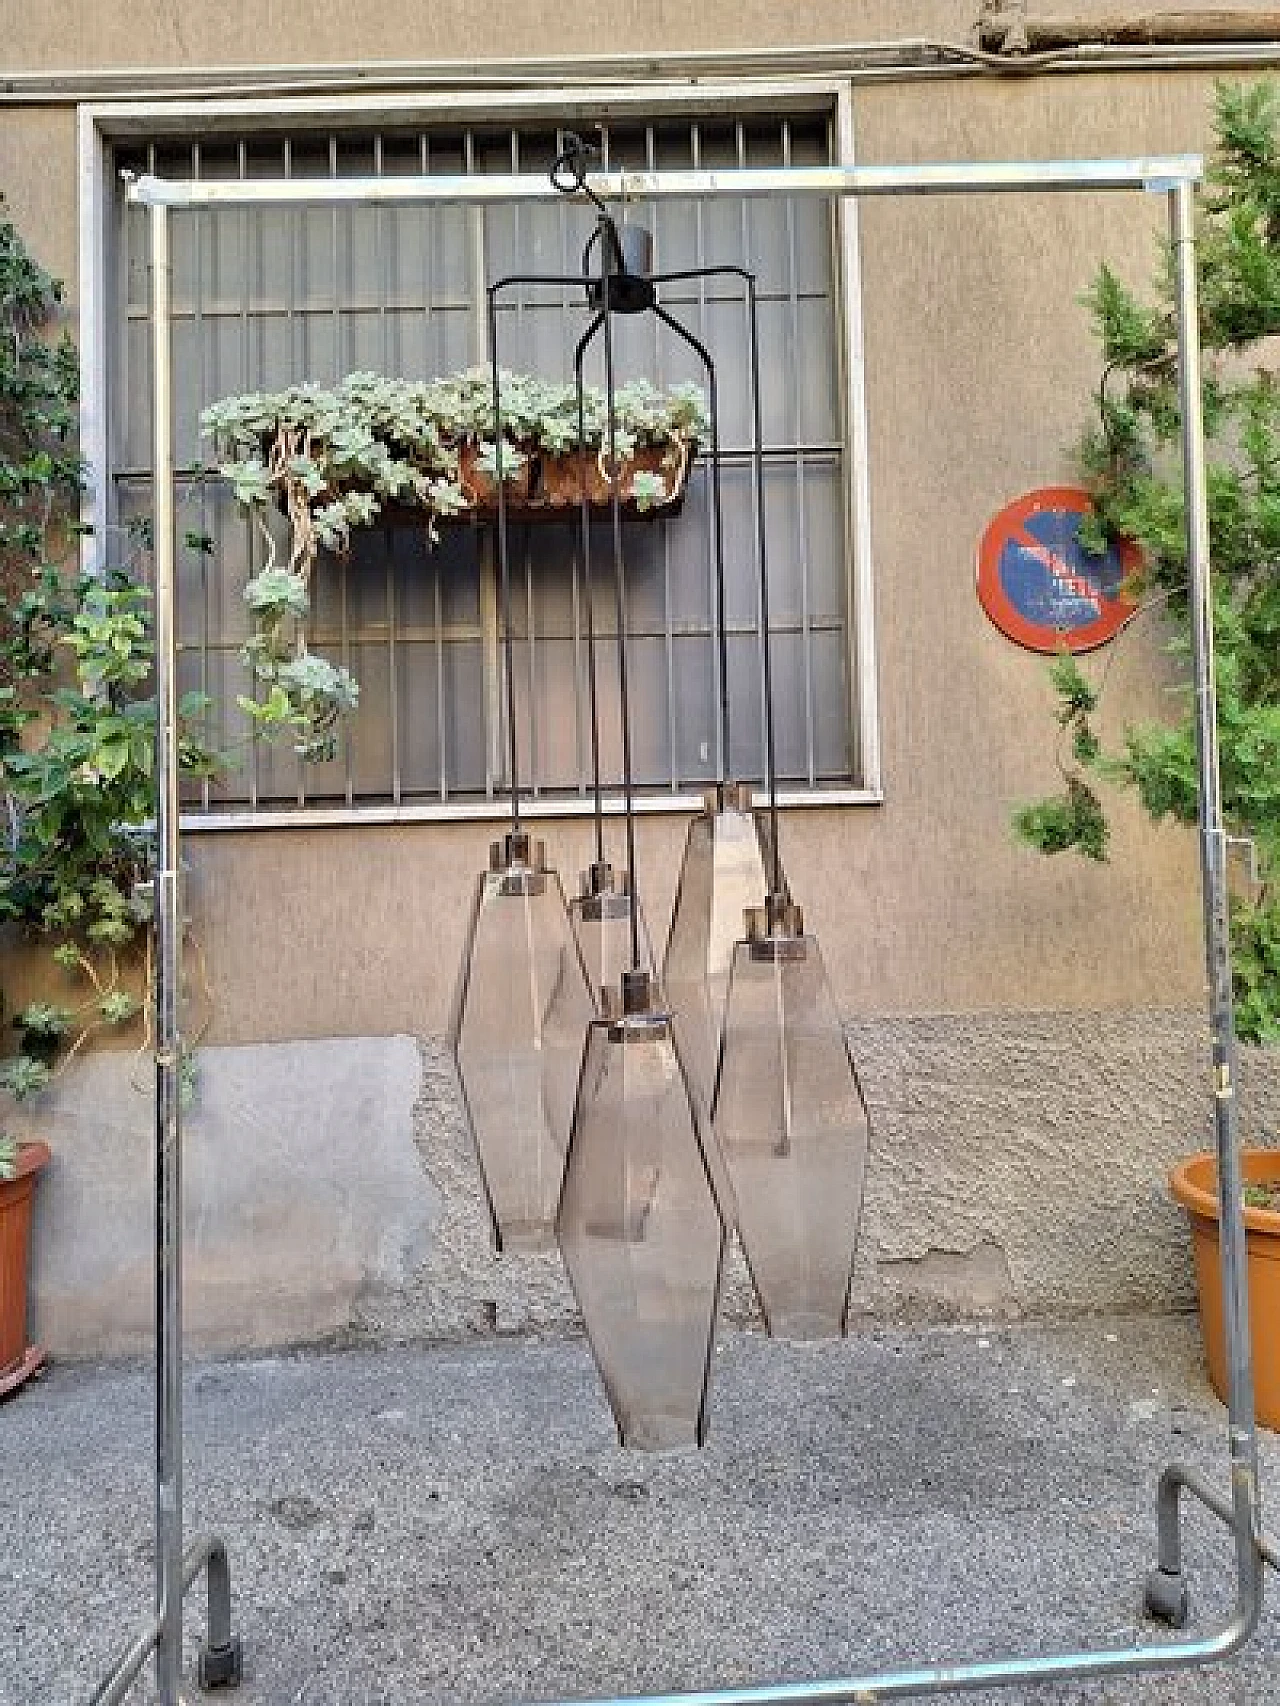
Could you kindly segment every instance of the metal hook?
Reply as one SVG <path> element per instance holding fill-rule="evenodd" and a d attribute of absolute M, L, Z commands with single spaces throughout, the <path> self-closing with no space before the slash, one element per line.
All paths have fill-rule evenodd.
<path fill-rule="evenodd" d="M 602 215 L 608 218 L 608 211 L 603 202 L 587 182 L 588 160 L 601 157 L 601 149 L 573 132 L 567 131 L 562 133 L 563 146 L 553 162 L 549 175 L 553 187 L 560 193 L 570 195 L 581 193 L 586 195 Z"/>

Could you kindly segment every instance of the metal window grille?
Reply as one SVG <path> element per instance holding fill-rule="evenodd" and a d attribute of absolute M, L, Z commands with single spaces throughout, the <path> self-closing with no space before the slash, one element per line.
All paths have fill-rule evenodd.
<path fill-rule="evenodd" d="M 173 335 L 180 530 L 210 545 L 179 552 L 180 685 L 210 695 L 213 739 L 243 755 L 231 777 L 191 793 L 188 809 L 484 803 L 505 788 L 505 687 L 492 530 L 454 525 L 433 550 L 420 533 L 374 528 L 355 538 L 349 558 L 322 557 L 314 587 L 313 645 L 349 666 L 361 684 L 361 706 L 331 764 L 303 767 L 283 748 L 253 741 L 236 699 L 255 690 L 238 653 L 249 630 L 240 588 L 265 559 L 266 544 L 218 481 L 198 477 L 213 451 L 199 436 L 200 409 L 220 396 L 364 370 L 427 377 L 487 360 L 484 284 L 507 271 L 575 272 L 590 228 L 589 211 L 569 204 L 468 209 L 443 205 L 179 210 L 173 220 Z M 799 199 L 642 207 L 661 271 L 728 260 L 759 273 L 771 613 L 779 779 L 812 790 L 856 780 L 835 215 L 818 202 Z M 707 472 L 696 465 L 681 519 L 627 524 L 635 777 L 651 794 L 679 794 L 718 775 L 718 688 Z M 525 786 L 550 804 L 584 797 L 590 787 L 584 593 L 577 520 L 513 532 L 515 692 Z M 116 164 L 183 178 L 541 170 L 557 149 L 554 131 L 474 128 L 174 140 L 118 151 Z M 731 721 L 729 775 L 760 775 L 762 718 L 744 304 L 736 288 L 704 285 L 665 291 L 663 301 L 713 352 L 720 381 Z M 149 354 L 144 210 L 120 208 L 109 445 L 111 521 L 124 532 L 150 509 Z M 829 116 L 801 114 L 618 125 L 601 132 L 606 164 L 663 168 L 823 163 L 833 157 Z M 567 380 L 586 312 L 574 292 L 543 286 L 508 298 L 498 332 L 502 365 Z M 650 317 L 616 323 L 618 378 L 701 379 L 690 353 Z M 605 536 L 594 553 L 604 775 L 620 773 L 610 557 Z"/>

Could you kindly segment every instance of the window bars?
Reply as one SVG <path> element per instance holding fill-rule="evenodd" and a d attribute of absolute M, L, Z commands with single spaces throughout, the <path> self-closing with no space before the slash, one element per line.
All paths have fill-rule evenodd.
<path fill-rule="evenodd" d="M 1263 1565 L 1277 1563 L 1276 1548 L 1262 1536 L 1249 1332 L 1227 912 L 1225 843 L 1218 770 L 1194 215 L 1199 158 L 1120 160 L 656 173 L 601 172 L 591 184 L 602 199 L 714 200 L 726 196 L 841 196 L 1140 189 L 1167 196 L 1176 279 L 1193 666 L 1195 675 L 1201 856 L 1229 1384 L 1230 1495 L 1224 1498 L 1181 1464 L 1168 1467 L 1159 1487 L 1158 1562 L 1146 1585 L 1148 1609 L 1179 1625 L 1187 1615 L 1180 1552 L 1179 1496 L 1190 1492 L 1229 1525 L 1235 1541 L 1235 1600 L 1229 1619 L 1213 1633 L 1150 1647 L 1104 1648 L 927 1665 L 783 1685 L 753 1685 L 647 1698 L 645 1706 L 813 1706 L 1181 1668 L 1229 1656 L 1250 1639 L 1261 1613 Z M 176 1001 L 180 933 L 175 690 L 173 461 L 171 431 L 169 287 L 169 210 L 202 202 L 334 205 L 436 199 L 468 204 L 545 198 L 556 193 L 544 180 L 505 174 L 485 179 L 353 179 L 333 185 L 277 181 L 225 185 L 144 179 L 130 185 L 129 198 L 150 208 L 155 422 L 155 510 L 159 819 L 156 913 L 158 964 L 155 1061 L 157 1084 L 157 1610 L 94 1699 L 118 1702 L 154 1648 L 161 1706 L 177 1706 L 181 1645 L 181 1599 L 188 1579 L 182 1549 L 179 1049 Z"/>
<path fill-rule="evenodd" d="M 539 271 L 569 271 L 586 232 L 578 206 L 535 203 L 280 207 L 271 203 L 191 209 L 173 222 L 175 348 L 187 379 L 174 421 L 182 532 L 208 537 L 212 551 L 178 553 L 181 684 L 214 697 L 222 745 L 243 734 L 234 699 L 253 687 L 237 656 L 247 631 L 239 584 L 259 563 L 262 544 L 222 485 L 195 477 L 210 451 L 198 433 L 200 407 L 232 392 L 277 388 L 299 373 L 327 382 L 358 368 L 432 376 L 484 361 L 487 351 L 481 300 L 486 278 L 516 268 L 518 255 L 537 255 Z M 301 766 L 259 742 L 235 774 L 184 790 L 183 811 L 266 821 L 306 811 L 500 812 L 506 784 L 502 625 L 491 539 L 457 526 L 430 552 L 416 532 L 370 529 L 347 562 L 326 554 L 316 568 L 312 629 L 317 645 L 361 681 L 361 717 L 329 764 Z M 663 203 L 654 210 L 659 267 L 696 268 L 712 252 L 758 270 L 769 347 L 785 349 L 764 398 L 767 463 L 779 580 L 776 606 L 784 786 L 823 795 L 865 775 L 854 712 L 853 611 L 845 505 L 847 423 L 841 395 L 841 253 L 828 207 L 782 197 L 770 203 Z M 707 468 L 693 469 L 686 527 L 677 535 L 629 528 L 638 786 L 655 805 L 695 797 L 720 767 L 714 708 Z M 582 809 L 589 793 L 582 565 L 574 520 L 521 541 L 514 565 L 515 674 L 524 773 L 535 809 Z M 556 137 L 531 122 L 517 126 L 379 130 L 370 135 L 215 136 L 117 149 L 121 164 L 175 178 L 248 186 L 268 176 L 311 181 L 411 174 L 487 177 L 547 159 Z M 605 161 L 652 170 L 826 164 L 833 152 L 828 112 L 616 119 L 600 133 Z M 123 527 L 150 512 L 145 211 L 125 206 L 116 292 L 110 475 L 115 517 Z M 567 380 L 565 329 L 574 311 L 567 291 L 538 288 L 503 302 L 504 342 L 545 377 Z M 753 663 L 758 614 L 750 576 L 733 586 L 730 661 L 744 763 L 761 714 Z M 739 293 L 704 279 L 669 298 L 706 343 L 723 350 L 738 335 Z M 726 386 L 725 467 L 733 529 L 750 528 L 749 421 L 743 387 Z M 620 336 L 620 360 L 661 383 L 694 375 L 684 357 L 646 327 Z M 618 644 L 606 611 L 600 642 Z"/>

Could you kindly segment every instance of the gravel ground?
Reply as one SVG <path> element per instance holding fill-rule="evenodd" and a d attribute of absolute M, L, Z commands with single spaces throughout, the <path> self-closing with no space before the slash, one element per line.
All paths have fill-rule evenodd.
<path fill-rule="evenodd" d="M 1141 1582 L 1154 1550 L 1154 1481 L 1172 1455 L 1205 1466 L 1225 1488 L 1225 1417 L 1201 1373 L 1194 1321 L 1134 1318 L 1060 1325 L 865 1333 L 843 1343 L 793 1347 L 744 1332 L 725 1336 L 717 1357 L 710 1443 L 704 1451 L 648 1455 L 619 1450 L 584 1342 L 487 1339 L 463 1345 L 311 1353 L 189 1366 L 185 1407 L 188 1533 L 215 1526 L 227 1539 L 247 1673 L 237 1706 L 453 1706 L 669 1690 L 847 1674 L 925 1660 L 1160 1642 L 1165 1632 L 1141 1617 Z M 151 1592 L 151 1380 L 145 1367 L 58 1366 L 1 1408 L 0 1551 L 0 1700 L 7 1706 L 56 1706 L 85 1699 L 148 1605 Z M 1247 1652 L 1216 1669 L 970 1695 L 968 1700 L 1261 1706 L 1280 1701 L 1280 1621 L 1270 1609 Z M 1194 1509 L 1186 1531 L 1196 1628 L 1205 1630 L 1229 1605 L 1231 1562 L 1224 1529 Z M 1280 1436 L 1263 1435 L 1263 1484 L 1280 1486 Z M 199 1593 L 189 1597 L 188 1640 L 199 1636 Z M 129 1700 L 152 1699 L 149 1671 Z"/>

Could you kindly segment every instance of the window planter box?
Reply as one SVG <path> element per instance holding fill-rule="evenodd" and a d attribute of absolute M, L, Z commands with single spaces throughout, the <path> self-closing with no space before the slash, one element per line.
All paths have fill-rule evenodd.
<path fill-rule="evenodd" d="M 611 487 L 602 453 L 589 452 L 584 468 L 577 451 L 552 454 L 537 449 L 522 451 L 523 461 L 505 480 L 507 522 L 514 524 L 564 524 L 578 519 L 585 470 L 588 505 L 595 516 L 607 516 L 611 506 Z M 683 508 L 692 458 L 689 444 L 681 442 L 663 446 L 643 446 L 621 463 L 621 509 L 627 519 L 655 519 L 676 517 Z M 500 518 L 496 478 L 476 466 L 478 447 L 471 442 L 459 448 L 459 481 L 468 506 L 453 516 L 435 515 L 436 524 L 494 525 Z M 382 501 L 373 526 L 396 530 L 421 529 L 429 519 L 424 508 L 403 499 Z M 657 501 L 644 502 L 636 495 L 636 476 L 650 474 L 663 479 L 667 494 Z M 277 508 L 288 514 L 287 494 L 277 494 Z M 361 490 L 356 485 L 343 490 Z"/>
<path fill-rule="evenodd" d="M 529 450 L 516 473 L 505 481 L 508 521 L 562 523 L 579 514 L 585 473 L 587 502 L 594 513 L 607 513 L 611 506 L 612 491 L 604 455 L 590 452 L 584 460 L 575 450 L 552 455 L 542 450 Z M 642 446 L 620 464 L 620 500 L 625 516 L 668 517 L 679 513 L 684 501 L 691 458 L 687 442 L 660 446 Z M 475 446 L 467 445 L 460 450 L 460 481 L 470 508 L 456 519 L 492 524 L 498 520 L 498 498 L 495 478 L 475 471 Z M 653 475 L 663 480 L 667 494 L 657 501 L 645 503 L 635 493 L 637 475 Z M 412 516 L 412 506 L 396 506 Z"/>

